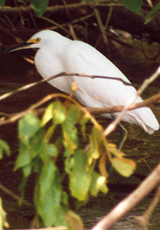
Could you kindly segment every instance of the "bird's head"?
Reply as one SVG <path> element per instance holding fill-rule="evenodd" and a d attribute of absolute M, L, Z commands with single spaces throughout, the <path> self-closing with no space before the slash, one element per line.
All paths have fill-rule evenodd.
<path fill-rule="evenodd" d="M 41 31 L 35 34 L 28 40 L 24 42 L 10 47 L 6 49 L 0 51 L 0 55 L 1 54 L 7 53 L 19 50 L 35 48 L 40 48 L 45 46 L 46 44 L 47 46 L 46 40 L 51 37 L 51 34 L 53 37 L 53 31 L 48 30 L 44 30 L 42 31 Z"/>

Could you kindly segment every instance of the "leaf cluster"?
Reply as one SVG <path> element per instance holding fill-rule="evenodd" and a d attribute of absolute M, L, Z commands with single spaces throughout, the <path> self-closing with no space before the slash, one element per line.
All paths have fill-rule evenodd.
<path fill-rule="evenodd" d="M 98 125 L 93 127 L 89 138 L 88 151 L 79 148 L 79 142 L 77 125 L 79 125 L 83 138 L 87 138 L 85 125 L 89 121 L 90 117 L 89 113 L 82 113 L 81 108 L 73 104 L 63 104 L 59 101 L 55 101 L 49 105 L 41 120 L 33 113 L 28 114 L 20 120 L 18 128 L 19 132 L 19 153 L 15 165 L 15 170 L 22 169 L 23 173 L 23 181 L 22 192 L 24 192 L 24 188 L 28 177 L 33 173 L 37 173 L 37 178 L 34 190 L 34 200 L 38 216 L 41 218 L 44 226 L 53 226 L 64 225 L 70 228 L 68 221 L 68 213 L 70 213 L 67 194 L 63 187 L 63 179 L 67 177 L 69 181 L 69 185 L 70 194 L 80 202 L 85 203 L 88 201 L 89 195 L 97 196 L 99 192 L 107 193 L 108 189 L 106 185 L 106 178 L 95 171 L 95 160 L 100 157 L 100 145 L 108 143 L 106 139 L 99 138 L 102 134 L 102 128 Z M 59 170 L 57 163 L 59 159 L 63 159 L 64 163 L 64 167 Z M 60 130 L 60 135 L 56 137 L 57 130 Z"/>
<path fill-rule="evenodd" d="M 115 145 L 108 143 L 106 138 L 103 133 L 103 129 L 91 115 L 82 107 L 78 103 L 74 104 L 67 101 L 63 103 L 57 100 L 49 105 L 46 109 L 44 115 L 40 118 L 32 112 L 29 113 L 22 118 L 18 124 L 19 146 L 19 153 L 15 163 L 14 170 L 22 169 L 23 175 L 21 186 L 22 197 L 23 199 L 26 184 L 29 176 L 35 174 L 37 178 L 34 187 L 34 200 L 37 216 L 41 225 L 46 227 L 53 226 L 65 226 L 72 229 L 70 220 L 74 218 L 81 226 L 81 221 L 77 215 L 70 210 L 68 194 L 64 188 L 63 184 L 68 182 L 68 187 L 71 196 L 75 198 L 78 206 L 87 203 L 90 195 L 96 197 L 100 191 L 104 194 L 108 193 L 107 183 L 106 159 L 108 159 L 115 169 L 123 176 L 127 177 L 131 175 L 135 169 L 136 165 L 134 161 L 125 158 L 123 153 L 117 149 Z M 1 158 L 3 157 L 2 153 L 6 152 L 9 156 L 10 152 L 9 147 L 5 141 L 0 140 L 0 150 Z M 88 145 L 82 148 L 80 143 L 80 139 L 85 139 Z M 92 123 L 90 132 L 88 134 L 86 127 L 89 121 Z M 99 162 L 99 173 L 95 168 L 97 159 Z M 61 160 L 62 164 L 58 164 Z"/>

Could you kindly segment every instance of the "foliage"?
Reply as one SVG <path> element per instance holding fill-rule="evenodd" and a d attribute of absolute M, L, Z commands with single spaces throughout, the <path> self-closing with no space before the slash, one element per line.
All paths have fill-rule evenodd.
<path fill-rule="evenodd" d="M 120 0 L 123 5 L 128 9 L 133 12 L 140 15 L 142 14 L 141 12 L 142 8 L 143 0 L 137 0 L 133 1 L 127 0 Z M 145 24 L 149 23 L 155 16 L 159 11 L 160 9 L 160 2 L 159 2 L 154 6 L 153 6 L 152 10 L 150 12 L 149 11 L 145 17 Z"/>
<path fill-rule="evenodd" d="M 85 129 L 85 124 L 89 121 L 90 117 L 89 113 L 82 114 L 80 107 L 73 104 L 68 104 L 63 105 L 61 102 L 57 101 L 50 104 L 41 120 L 37 116 L 32 113 L 28 114 L 19 121 L 19 135 L 20 145 L 19 154 L 16 161 L 15 170 L 22 168 L 24 178 L 23 179 L 23 183 L 25 184 L 28 177 L 33 172 L 38 174 L 34 192 L 34 200 L 38 214 L 41 218 L 44 226 L 63 225 L 70 227 L 68 220 L 68 214 L 72 212 L 69 210 L 68 197 L 67 193 L 63 188 L 63 179 L 64 175 L 68 176 L 70 193 L 75 198 L 80 202 L 87 202 L 90 194 L 96 196 L 100 192 L 107 193 L 108 189 L 106 185 L 106 178 L 98 173 L 94 171 L 95 164 L 95 160 L 101 156 L 99 145 L 107 145 L 107 139 L 100 140 L 100 135 L 102 135 L 102 128 L 94 120 L 95 124 L 90 135 L 90 145 L 92 146 L 87 152 L 79 147 L 78 131 L 76 125 L 79 125 L 83 138 L 86 138 Z M 60 158 L 64 159 L 64 168 L 59 169 L 57 163 Z M 58 137 L 56 136 L 57 129 L 60 133 Z M 96 144 L 92 144 L 93 140 L 98 142 Z"/>
<path fill-rule="evenodd" d="M 117 149 L 115 145 L 108 143 L 103 133 L 103 129 L 91 115 L 82 107 L 77 102 L 70 104 L 68 100 L 63 103 L 57 100 L 48 106 L 42 118 L 40 118 L 32 112 L 26 114 L 18 123 L 19 149 L 19 153 L 15 163 L 14 170 L 22 169 L 23 175 L 21 186 L 22 197 L 23 199 L 26 182 L 29 176 L 35 174 L 37 178 L 34 187 L 34 201 L 37 215 L 41 226 L 49 227 L 52 226 L 66 226 L 70 229 L 72 229 L 73 218 L 77 226 L 82 226 L 81 220 L 75 213 L 70 210 L 69 203 L 68 188 L 71 196 L 77 201 L 78 206 L 87 203 L 90 195 L 96 197 L 100 191 L 105 195 L 108 191 L 106 183 L 107 176 L 106 165 L 106 158 L 110 161 L 115 169 L 122 175 L 126 177 L 130 176 L 134 171 L 136 166 L 134 161 L 125 158 L 123 153 Z M 0 152 L 1 158 L 4 151 L 9 155 L 9 147 L 5 141 L 0 140 Z M 99 169 L 100 173 L 95 169 L 96 161 L 100 160 Z M 92 123 L 90 132 L 86 130 L 88 122 Z M 68 180 L 68 187 L 67 192 L 63 187 Z M 86 147 L 81 147 L 81 140 L 85 141 Z"/>
<path fill-rule="evenodd" d="M 46 10 L 46 9 L 48 5 L 48 0 L 42 0 L 44 1 L 40 0 L 31 0 L 32 7 L 33 9 L 40 18 Z"/>
<path fill-rule="evenodd" d="M 140 13 L 142 6 L 143 0 L 136 0 L 132 1 L 128 0 L 120 0 L 122 4 L 125 4 L 123 5 L 131 11 L 138 14 L 141 14 L 141 11 Z"/>

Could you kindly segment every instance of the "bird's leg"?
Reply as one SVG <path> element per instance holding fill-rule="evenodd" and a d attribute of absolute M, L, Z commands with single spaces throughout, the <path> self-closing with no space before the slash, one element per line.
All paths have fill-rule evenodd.
<path fill-rule="evenodd" d="M 117 147 L 117 149 L 120 149 L 120 151 L 125 142 L 127 138 L 128 132 L 127 131 L 121 123 L 118 123 L 119 128 L 120 126 L 121 133 L 121 137 L 119 143 Z M 111 116 L 114 120 L 115 116 L 112 114 L 111 115 Z"/>
<path fill-rule="evenodd" d="M 121 138 L 117 147 L 117 149 L 120 149 L 120 151 L 125 142 L 127 138 L 128 132 L 120 122 L 118 125 L 120 127 L 121 133 Z"/>
<path fill-rule="evenodd" d="M 120 126 L 121 133 L 121 137 L 119 143 L 117 147 L 117 149 L 121 150 L 121 149 L 123 146 L 127 138 L 128 132 L 121 123 L 118 123 L 119 128 Z M 112 165 L 111 164 L 108 171 L 108 175 L 110 175 L 113 168 L 112 169 Z M 111 117 L 114 119 L 115 118 L 113 114 L 111 114 Z"/>

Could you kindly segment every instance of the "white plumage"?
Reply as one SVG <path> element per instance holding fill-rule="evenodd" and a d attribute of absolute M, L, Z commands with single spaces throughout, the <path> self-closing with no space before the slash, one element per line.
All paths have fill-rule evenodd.
<path fill-rule="evenodd" d="M 35 58 L 35 64 L 38 71 L 43 78 L 49 77 L 64 71 L 70 73 L 78 73 L 90 75 L 96 75 L 120 78 L 127 82 L 130 82 L 123 73 L 111 62 L 103 55 L 93 47 L 83 42 L 70 40 L 56 32 L 48 30 L 44 30 L 37 33 L 27 41 L 26 45 L 19 46 L 12 48 L 11 46 L 10 51 L 27 48 L 38 48 Z M 97 78 L 94 79 L 74 76 L 64 76 L 51 80 L 49 83 L 62 91 L 69 94 L 71 91 L 72 82 L 76 82 L 78 88 L 74 93 L 75 97 L 84 105 L 88 107 L 95 107 L 99 108 L 106 107 L 124 105 L 135 96 L 136 92 L 135 88 L 132 86 L 126 85 L 119 81 L 118 80 Z M 132 124 L 140 125 L 147 133 L 152 134 L 154 131 L 159 129 L 159 124 L 150 108 L 145 107 L 127 112 L 123 119 L 125 121 Z M 136 102 L 142 101 L 143 100 L 139 97 Z M 107 114 L 103 116 L 112 117 Z M 114 116 L 117 116 L 115 112 Z"/>

